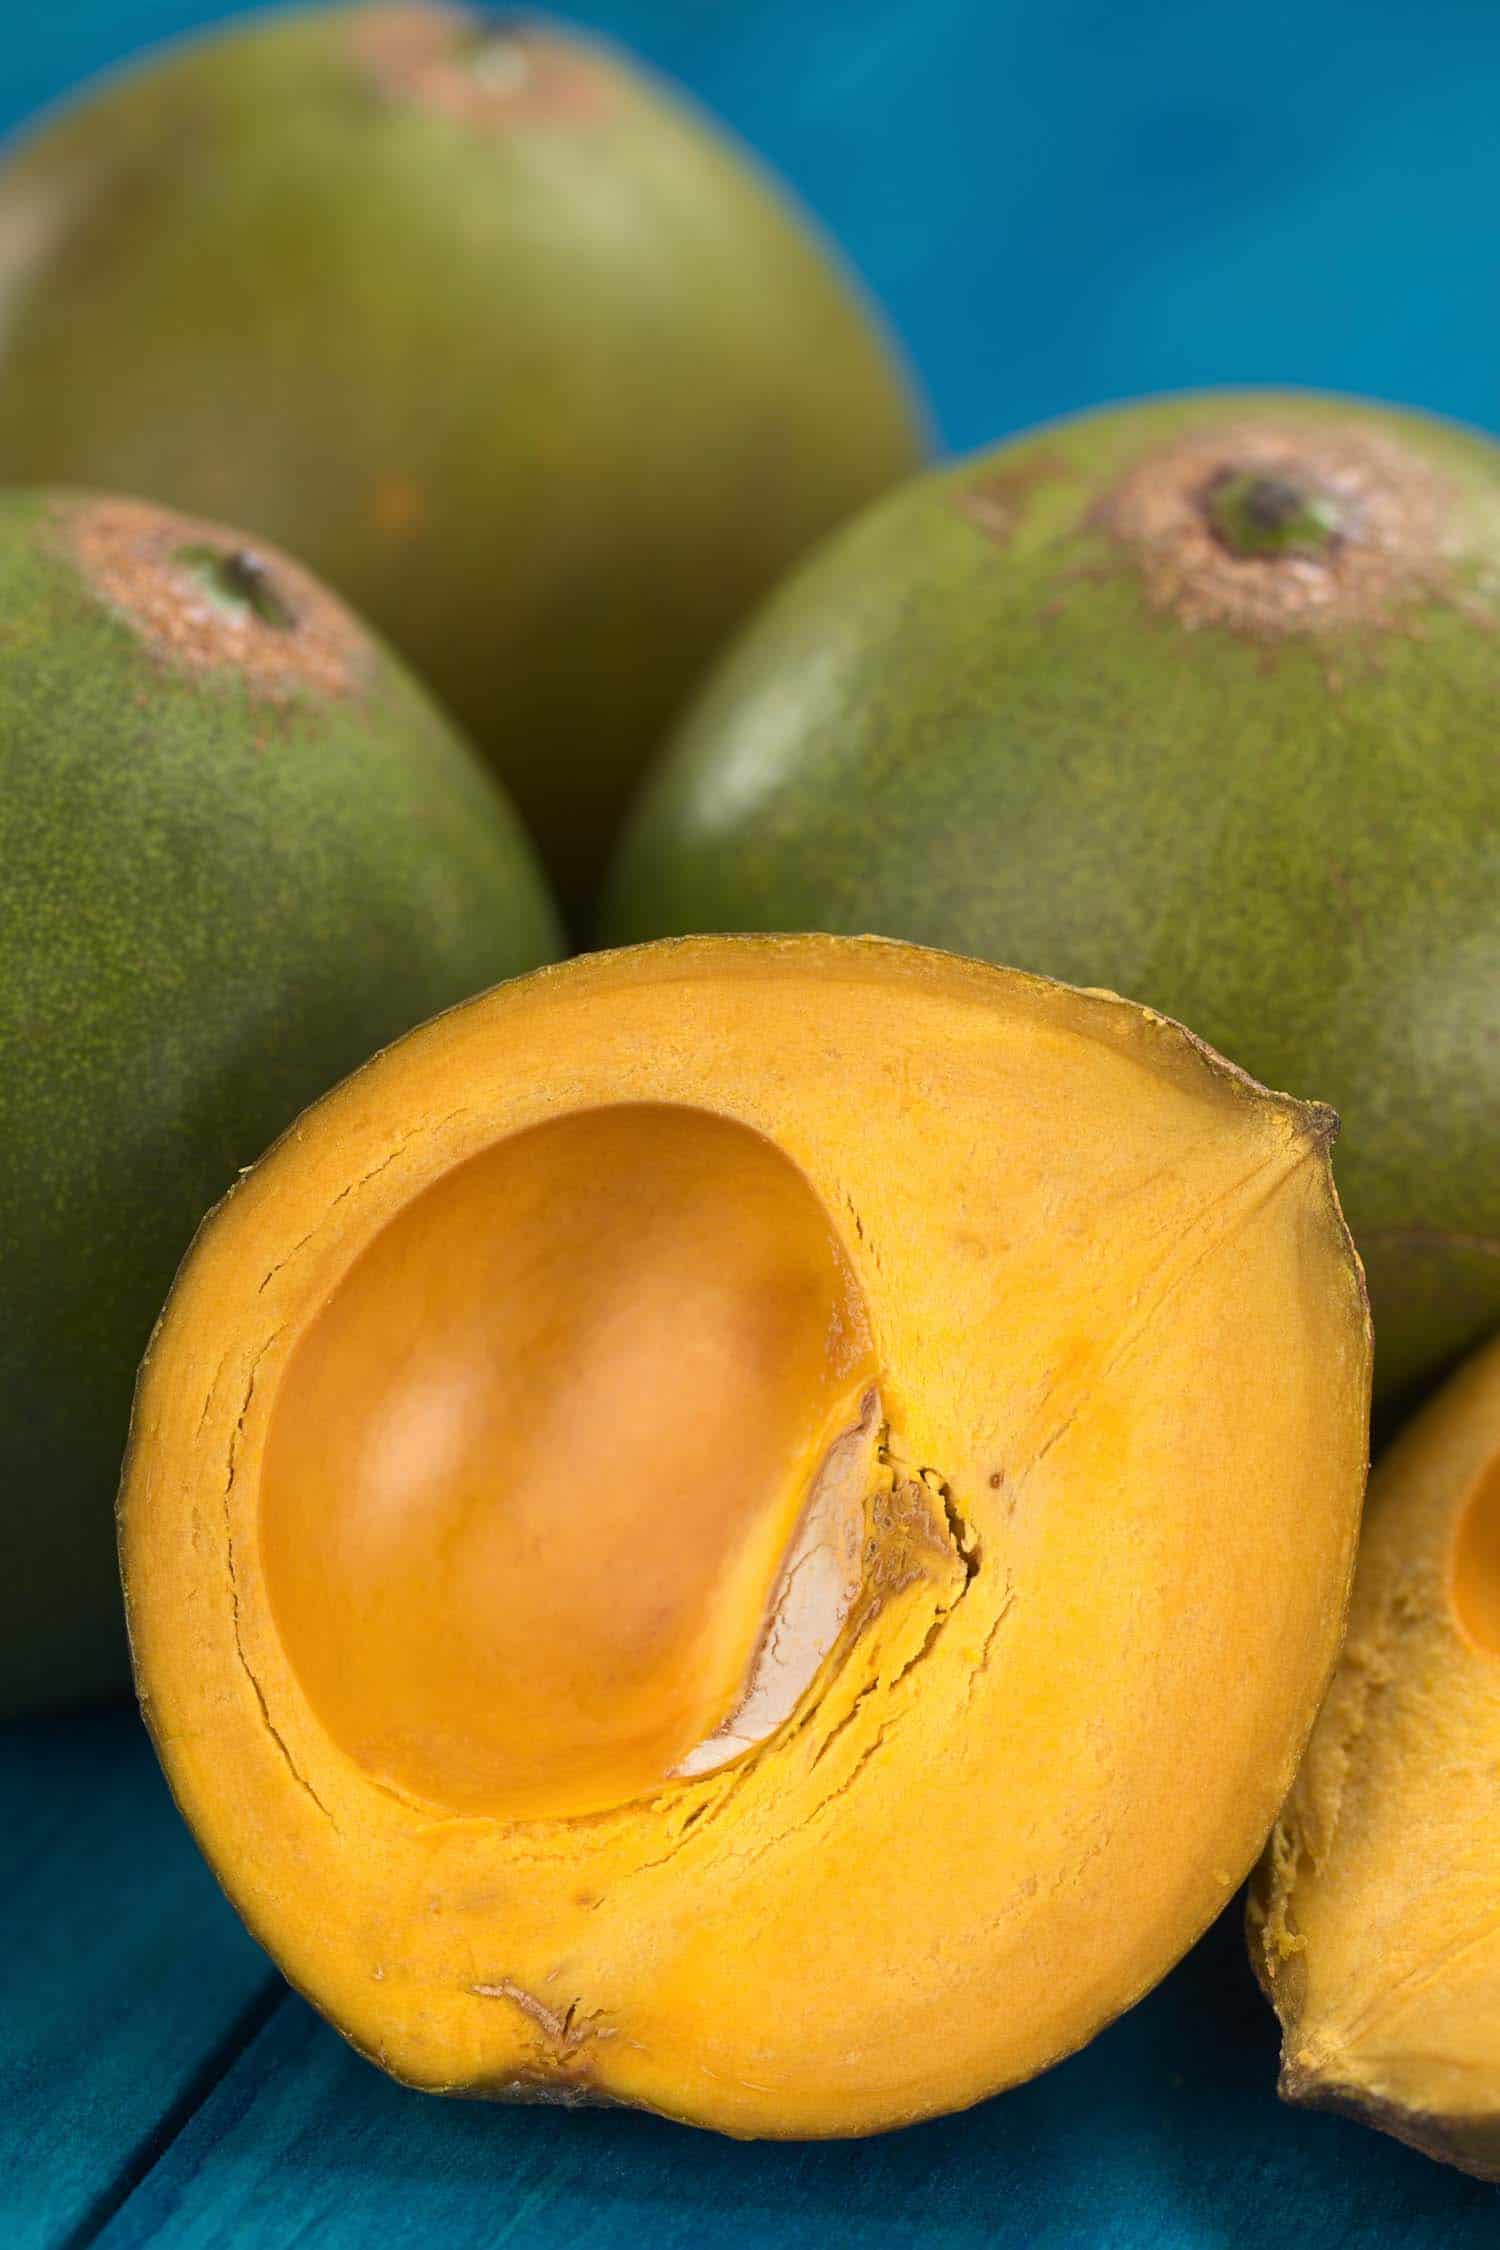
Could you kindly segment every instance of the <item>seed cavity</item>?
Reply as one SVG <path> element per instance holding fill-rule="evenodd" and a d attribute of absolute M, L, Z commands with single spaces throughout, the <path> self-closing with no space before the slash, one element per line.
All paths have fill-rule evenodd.
<path fill-rule="evenodd" d="M 624 1102 L 566 1112 L 495 1142 L 431 1184 L 388 1219 L 302 1333 L 277 1391 L 260 1484 L 259 1551 L 280 1643 L 321 1723 L 347 1755 L 390 1790 L 458 1813 L 540 1821 L 602 1813 L 729 1761 L 782 1726 L 836 1642 L 861 1585 L 865 1508 L 881 1428 L 873 1344 L 858 1280 L 821 1199 L 792 1159 L 748 1124 L 685 1104 Z"/>

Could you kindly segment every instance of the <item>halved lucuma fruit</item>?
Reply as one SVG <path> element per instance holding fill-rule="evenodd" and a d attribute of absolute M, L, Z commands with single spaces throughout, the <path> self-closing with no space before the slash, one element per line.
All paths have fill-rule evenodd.
<path fill-rule="evenodd" d="M 1291 2101 L 1343 2111 L 1480 2176 L 1500 2180 L 1500 1583 L 1500 1339 L 1467 1364 L 1391 1448 L 1373 1482 L 1344 1655 L 1251 1895 L 1250 1953 L 1283 2026 L 1282 2094 Z"/>
<path fill-rule="evenodd" d="M 1280 1803 L 1335 1656 L 1363 1482 L 1370 1343 L 1362 1284 L 1331 1185 L 1331 1113 L 1264 1091 L 1170 1022 L 1122 1000 L 878 940 L 689 939 L 581 961 L 504 986 L 409 1035 L 309 1112 L 208 1222 L 179 1279 L 143 1372 L 122 1502 L 123 1559 L 141 1697 L 177 1797 L 234 1901 L 289 1974 L 360 2049 L 415 2085 L 498 2097 L 622 2100 L 744 2135 L 861 2133 L 973 2101 L 1072 2050 L 1166 1970 L 1240 1882 Z"/>

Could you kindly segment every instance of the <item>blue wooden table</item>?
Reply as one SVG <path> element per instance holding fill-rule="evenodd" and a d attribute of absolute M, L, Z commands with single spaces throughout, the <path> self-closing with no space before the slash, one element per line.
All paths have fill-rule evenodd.
<path fill-rule="evenodd" d="M 53 2250 L 73 2243 L 556 2250 L 962 2246 L 1238 2250 L 1286 2239 L 1300 2250 L 1452 2250 L 1500 2243 L 1500 2196 L 1342 2121 L 1286 2112 L 1274 2100 L 1275 2039 L 1230 1915 L 1158 1993 L 1091 2049 L 1035 2085 L 962 2117 L 856 2146 L 741 2147 L 625 2114 L 497 2110 L 422 2100 L 380 2080 L 283 1988 L 219 1897 L 168 1803 L 138 1725 L 122 1711 L 0 1732 L 0 2250 Z M 686 81 L 794 180 L 890 307 L 955 447 L 1106 397 L 1218 381 L 1290 381 L 1389 395 L 1500 427 L 1500 11 L 1493 0 L 1273 0 L 1232 12 L 1171 0 L 1136 9 L 1105 0 L 619 0 L 572 9 Z M 9 125 L 124 51 L 230 10 L 185 0 L 55 0 L 42 12 L 11 6 L 0 45 L 0 125 Z"/>
<path fill-rule="evenodd" d="M 626 2113 L 501 2109 L 412 2095 L 381 2078 L 282 1986 L 223 1904 L 174 1815 L 137 1722 L 121 1714 L 16 1727 L 0 1743 L 0 1882 L 8 1941 L 0 1961 L 0 2241 L 7 2250 L 52 2250 L 59 2244 L 312 2247 L 343 2250 L 705 2250 L 716 2244 L 783 2250 L 1050 2250 L 1050 2246 L 1250 2250 L 1287 2238 L 1301 2250 L 1451 2250 L 1500 2240 L 1500 2191 L 1466 2180 L 1350 2123 L 1281 2109 L 1273 2097 L 1276 2038 L 1245 1961 L 1236 1908 L 1155 1995 L 1078 2057 L 1028 2087 L 957 2118 L 856 2144 L 742 2145 Z"/>

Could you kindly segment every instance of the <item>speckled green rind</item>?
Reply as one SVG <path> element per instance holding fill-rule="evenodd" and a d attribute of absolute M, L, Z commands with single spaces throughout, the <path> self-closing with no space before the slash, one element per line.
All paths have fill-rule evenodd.
<path fill-rule="evenodd" d="M 1181 1019 L 1263 1081 L 1340 1109 L 1339 1190 L 1372 1281 L 1380 1395 L 1396 1399 L 1500 1323 L 1500 635 L 1484 621 L 1500 585 L 1500 448 L 1449 425 L 1330 399 L 1228 395 L 1150 403 L 1067 423 L 905 487 L 822 548 L 764 608 L 711 680 L 634 815 L 613 878 L 606 930 L 617 941 L 690 930 L 801 929 L 884 932 L 1118 990 Z M 1098 520 L 1098 503 L 1147 454 L 1187 432 L 1237 426 L 1248 418 L 1384 432 L 1438 472 L 1455 562 L 1396 629 L 1258 640 L 1207 624 L 1193 631 L 1147 600 L 1138 566 Z"/>
<path fill-rule="evenodd" d="M 676 102 L 591 48 L 567 50 L 607 77 L 607 94 L 476 123 L 390 89 L 361 54 L 357 10 L 269 19 L 178 51 L 76 103 L 23 144 L 0 177 L 0 477 L 133 492 L 242 525 L 306 559 L 399 646 L 494 760 L 574 908 L 589 900 L 630 787 L 722 635 L 804 547 L 915 466 L 922 449 L 911 397 L 868 313 L 816 241 L 734 149 Z M 476 40 L 476 15 L 427 7 L 404 15 L 450 25 L 455 56 Z"/>
<path fill-rule="evenodd" d="M 405 671 L 372 648 L 357 691 L 268 702 L 226 669 L 196 676 L 168 667 L 81 578 L 46 499 L 8 495 L 0 504 L 0 1451 L 0 1710 L 101 1694 L 128 1682 L 111 1514 L 136 1365 L 179 1258 L 203 1212 L 299 1110 L 382 1044 L 445 1005 L 555 955 L 560 933 L 531 848 L 495 783 Z"/>

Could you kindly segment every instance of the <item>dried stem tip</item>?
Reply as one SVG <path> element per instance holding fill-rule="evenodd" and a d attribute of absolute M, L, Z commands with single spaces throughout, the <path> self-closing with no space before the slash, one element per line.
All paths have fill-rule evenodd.
<path fill-rule="evenodd" d="M 1210 480 L 1202 495 L 1203 514 L 1216 540 L 1239 560 L 1288 556 L 1328 556 L 1345 537 L 1344 513 L 1338 495 L 1310 484 L 1258 470 L 1226 466 Z"/>

